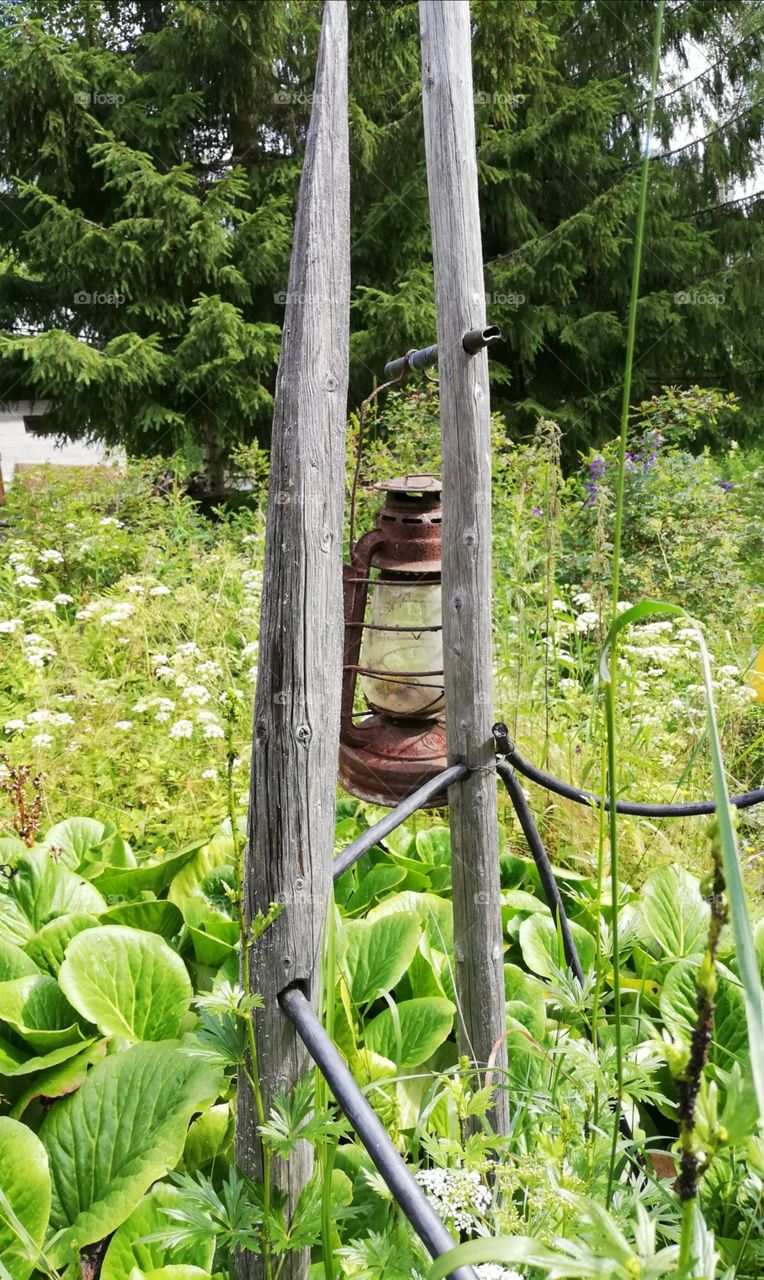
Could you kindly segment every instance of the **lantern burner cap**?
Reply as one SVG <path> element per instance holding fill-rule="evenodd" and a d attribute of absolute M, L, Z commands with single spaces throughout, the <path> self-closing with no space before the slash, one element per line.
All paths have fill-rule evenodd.
<path fill-rule="evenodd" d="M 442 492 L 442 482 L 440 477 L 432 475 L 414 474 L 409 474 L 404 476 L 385 481 L 377 482 L 373 487 L 378 490 L 394 493 L 423 494 L 438 494 Z"/>

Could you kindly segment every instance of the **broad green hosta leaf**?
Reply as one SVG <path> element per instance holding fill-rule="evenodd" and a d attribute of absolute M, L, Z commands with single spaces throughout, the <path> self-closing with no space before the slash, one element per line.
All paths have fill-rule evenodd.
<path fill-rule="evenodd" d="M 376 920 L 397 913 L 403 912 L 416 915 L 432 946 L 444 952 L 450 951 L 453 941 L 453 915 L 451 902 L 432 893 L 405 890 L 382 901 L 369 912 L 367 920 Z"/>
<path fill-rule="evenodd" d="M 192 1174 L 200 1169 L 207 1170 L 213 1163 L 216 1173 L 225 1172 L 233 1157 L 233 1116 L 229 1103 L 220 1103 L 211 1107 L 200 1116 L 194 1120 L 189 1129 L 183 1153 L 183 1170 Z"/>
<path fill-rule="evenodd" d="M 80 1087 L 92 1066 L 105 1056 L 109 1041 L 104 1039 L 93 1043 L 89 1041 L 89 1047 L 62 1064 L 37 1073 L 31 1083 L 14 1104 L 11 1115 L 19 1119 L 28 1105 L 36 1098 L 51 1100 L 66 1096 Z"/>
<path fill-rule="evenodd" d="M 73 817 L 57 823 L 49 830 L 41 843 L 43 847 L 52 852 L 60 863 L 76 871 L 80 862 L 88 851 L 94 848 L 102 841 L 106 829 L 104 824 L 94 819 Z"/>
<path fill-rule="evenodd" d="M 0 1037 L 0 1076 L 19 1077 L 47 1070 L 74 1057 L 93 1042 L 93 1038 L 84 1041 L 80 1041 L 50 1050 L 42 1055 L 26 1052 Z"/>
<path fill-rule="evenodd" d="M 186 846 L 176 853 L 157 862 L 140 864 L 126 868 L 108 868 L 92 881 L 101 893 L 108 895 L 123 895 L 128 898 L 136 897 L 142 892 L 147 890 L 158 895 L 166 889 L 176 875 L 194 855 L 203 842 L 197 841 Z"/>
<path fill-rule="evenodd" d="M 405 870 L 394 866 L 378 865 L 370 869 L 360 880 L 357 887 L 348 898 L 344 907 L 346 913 L 355 915 L 367 909 L 376 897 L 388 891 L 405 879 Z"/>
<path fill-rule="evenodd" d="M 222 911 L 211 905 L 207 899 L 194 897 L 185 900 L 183 904 L 183 912 L 187 929 L 193 945 L 195 957 L 198 963 L 215 968 L 221 966 L 234 951 L 239 941 L 239 930 L 238 923 Z"/>
<path fill-rule="evenodd" d="M 735 1061 L 745 1061 L 748 1057 L 748 1036 L 743 995 L 740 988 L 727 979 L 720 978 L 717 991 L 713 1035 L 709 1058 L 726 1070 L 730 1070 Z M 696 1003 L 696 978 L 702 955 L 696 955 L 685 959 L 672 966 L 666 978 L 660 998 L 660 1010 L 666 1027 L 688 1046 L 697 1020 Z"/>
<path fill-rule="evenodd" d="M 179 909 L 171 902 L 164 900 L 154 900 L 119 904 L 112 907 L 101 917 L 101 923 L 120 925 L 155 933 L 168 940 L 178 934 L 183 925 L 183 918 Z"/>
<path fill-rule="evenodd" d="M 519 967 L 511 964 L 504 964 L 504 979 L 507 1014 L 521 1023 L 537 1041 L 544 1038 L 546 1019 L 542 984 Z"/>
<path fill-rule="evenodd" d="M 434 865 L 442 865 L 450 860 L 450 829 L 445 826 L 434 826 L 425 830 L 418 832 L 415 838 L 415 847 L 425 862 Z"/>
<path fill-rule="evenodd" d="M 528 968 L 541 977 L 549 979 L 554 978 L 556 969 L 566 971 L 567 965 L 561 938 L 555 923 L 549 915 L 534 914 L 526 918 L 521 925 L 519 935 L 523 958 Z M 571 933 L 583 970 L 587 971 L 594 962 L 596 947 L 595 941 L 591 934 L 574 922 L 569 922 Z"/>
<path fill-rule="evenodd" d="M 0 983 L 39 973 L 39 969 L 33 960 L 19 947 L 13 943 L 0 938 Z M 2 906 L 2 899 L 0 899 L 0 909 Z"/>
<path fill-rule="evenodd" d="M 394 1062 L 380 1056 L 367 1048 L 363 1048 L 353 1057 L 352 1068 L 354 1077 L 362 1088 L 366 1088 L 370 1085 L 392 1079 L 397 1075 L 397 1069 Z"/>
<path fill-rule="evenodd" d="M 42 1053 L 84 1040 L 84 1035 L 79 1025 L 76 1012 L 66 1000 L 55 979 L 47 975 L 36 974 L 0 984 L 0 1022 L 10 1026 L 33 1050 Z"/>
<path fill-rule="evenodd" d="M 210 1267 L 214 1252 L 214 1238 L 201 1243 L 188 1244 L 170 1251 L 166 1244 L 158 1242 L 140 1243 L 144 1238 L 172 1226 L 172 1219 L 161 1210 L 177 1207 L 183 1203 L 183 1196 L 179 1188 L 163 1183 L 154 1187 L 137 1205 L 113 1236 L 104 1257 L 100 1280 L 129 1280 L 131 1272 L 136 1267 L 145 1272 L 163 1267 L 168 1264 L 197 1266 L 205 1271 Z"/>
<path fill-rule="evenodd" d="M 364 1005 L 383 993 L 390 991 L 405 973 L 415 954 L 422 931 L 419 918 L 400 912 L 373 920 L 349 921 L 343 925 L 340 937 L 340 965 L 352 999 L 356 1005 Z"/>
<path fill-rule="evenodd" d="M 102 823 L 92 818 L 72 817 L 56 824 L 47 833 L 42 843 L 43 847 L 53 852 L 59 863 L 74 871 L 80 871 L 88 861 L 92 861 L 97 851 L 109 834 L 109 829 Z"/>
<path fill-rule="evenodd" d="M 131 1040 L 166 1040 L 178 1036 L 192 996 L 192 988 L 184 963 L 158 935 L 120 926 L 106 926 L 80 933 L 69 945 L 59 976 L 61 988 L 75 1009 L 107 1035 L 123 1036 Z"/>
<path fill-rule="evenodd" d="M 696 974 L 703 955 L 689 956 L 673 965 L 666 976 L 659 1002 L 660 1011 L 664 1024 L 669 1031 L 688 1045 L 696 1019 Z"/>
<path fill-rule="evenodd" d="M 27 847 L 24 842 L 19 837 L 13 836 L 0 837 L 0 862 L 5 863 L 15 864 L 19 855 L 23 854 L 27 851 Z"/>
<path fill-rule="evenodd" d="M 0 893 L 0 937 L 24 947 L 50 920 L 73 913 L 90 913 L 97 914 L 106 909 L 106 903 L 98 891 L 86 881 L 63 866 L 58 866 L 46 850 L 39 848 L 28 851 L 18 859 L 16 873 L 8 883 L 0 886 L 4 891 Z"/>
<path fill-rule="evenodd" d="M 47 1227 L 51 1203 L 51 1182 L 46 1151 L 39 1139 L 28 1127 L 9 1117 L 0 1117 L 0 1229 L 0 1261 L 12 1280 L 27 1280 L 34 1269 Z"/>
<path fill-rule="evenodd" d="M 659 868 L 648 877 L 643 890 L 641 905 L 642 936 L 645 940 L 657 943 L 664 955 L 678 959 L 704 951 L 707 942 L 710 918 L 710 907 L 702 898 L 698 880 L 680 867 L 673 865 Z"/>
<path fill-rule="evenodd" d="M 59 1266 L 69 1260 L 73 1246 L 81 1248 L 109 1234 L 124 1222 L 151 1185 L 175 1167 L 181 1156 L 190 1118 L 215 1100 L 223 1083 L 221 1073 L 214 1071 L 206 1061 L 172 1042 L 139 1044 L 96 1065 L 78 1091 L 54 1106 L 41 1127 L 40 1138 L 48 1153 L 53 1187 L 51 1226 L 56 1233 L 46 1249 L 53 1264 Z"/>
<path fill-rule="evenodd" d="M 233 839 L 227 836 L 216 836 L 196 852 L 174 876 L 168 892 L 168 898 L 183 911 L 185 902 L 192 898 L 204 898 L 202 883 L 214 872 L 234 865 L 235 855 Z"/>
<path fill-rule="evenodd" d="M 378 1056 L 388 1059 L 403 1067 L 414 1067 L 426 1061 L 445 1040 L 450 1033 L 453 1023 L 454 1007 L 450 1001 L 435 997 L 425 997 L 399 1003 L 396 1007 L 400 1036 L 389 1008 L 383 1011 L 365 1027 L 364 1038 L 365 1046 Z"/>
<path fill-rule="evenodd" d="M 72 939 L 85 930 L 98 927 L 99 919 L 95 915 L 78 912 L 60 917 L 47 924 L 26 943 L 25 950 L 41 969 L 57 977 L 68 946 Z"/>
<path fill-rule="evenodd" d="M 749 1048 L 744 996 L 741 988 L 731 982 L 722 980 L 718 987 L 714 1017 L 714 1032 L 710 1055 L 712 1061 L 717 1063 L 726 1070 L 730 1070 L 736 1061 L 747 1062 L 749 1055 Z"/>

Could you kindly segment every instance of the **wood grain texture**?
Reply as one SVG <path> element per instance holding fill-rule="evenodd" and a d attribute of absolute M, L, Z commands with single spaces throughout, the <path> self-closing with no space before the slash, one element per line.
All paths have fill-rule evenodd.
<path fill-rule="evenodd" d="M 327 0 L 324 9 L 312 111 L 298 202 L 275 401 L 254 726 L 245 899 L 247 921 L 276 901 L 284 906 L 283 914 L 251 949 L 251 988 L 263 996 L 266 1007 L 255 1016 L 259 1066 L 266 1113 L 275 1090 L 292 1085 L 310 1064 L 307 1055 L 277 1004 L 278 992 L 298 981 L 315 1004 L 320 973 L 322 932 L 331 888 L 340 708 L 343 627 L 342 560 L 344 457 L 349 335 L 349 177 L 347 95 L 347 15 L 344 0 Z M 258 1177 L 261 1159 L 253 1099 L 243 1081 L 238 1102 L 237 1155 L 242 1168 Z M 294 1203 L 312 1168 L 312 1148 L 303 1143 L 287 1163 L 274 1161 L 274 1180 Z M 281 1280 L 306 1280 L 308 1254 L 288 1254 Z M 250 1255 L 239 1260 L 240 1276 L 260 1280 L 261 1261 Z"/>
<path fill-rule="evenodd" d="M 495 763 L 492 730 L 491 511 L 491 448 L 487 353 L 468 356 L 461 346 L 465 331 L 485 325 L 485 301 L 478 197 L 468 0 L 420 0 L 424 125 L 437 300 L 443 483 L 443 618 L 446 717 L 449 763 L 464 762 L 474 770 L 470 778 L 449 791 L 456 965 L 461 1050 L 483 1066 L 497 1043 L 496 1067 L 506 1068 L 505 1016 Z M 498 1089 L 492 1119 L 501 1132 L 508 1129 L 507 1091 Z"/>

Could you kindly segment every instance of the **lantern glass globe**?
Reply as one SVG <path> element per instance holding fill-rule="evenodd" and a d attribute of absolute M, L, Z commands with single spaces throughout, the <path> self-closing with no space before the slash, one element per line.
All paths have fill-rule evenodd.
<path fill-rule="evenodd" d="M 381 676 L 360 675 L 361 690 L 372 709 L 392 717 L 431 718 L 442 712 L 444 705 L 443 676 L 432 672 L 443 673 L 442 631 L 419 629 L 431 627 L 440 628 L 442 615 L 440 583 L 433 582 L 385 581 L 371 587 L 371 596 L 359 665 L 364 669 L 371 670 Z M 402 632 L 393 628 L 412 628 Z"/>

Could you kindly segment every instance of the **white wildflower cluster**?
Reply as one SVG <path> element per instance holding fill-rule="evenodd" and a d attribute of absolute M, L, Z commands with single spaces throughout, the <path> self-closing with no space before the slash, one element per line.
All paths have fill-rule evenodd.
<path fill-rule="evenodd" d="M 168 734 L 174 740 L 191 738 L 198 728 L 203 738 L 209 740 L 225 739 L 226 733 L 217 713 L 208 707 L 215 694 L 209 686 L 224 676 L 224 669 L 216 660 L 202 658 L 200 647 L 195 641 L 184 641 L 176 645 L 173 653 L 160 652 L 150 655 L 154 678 L 173 684 L 186 713 L 172 723 Z M 132 708 L 137 713 L 155 710 L 155 719 L 159 721 L 171 720 L 170 713 L 176 711 L 176 703 L 170 698 L 155 697 L 142 700 Z M 218 695 L 218 701 L 225 702 L 228 694 L 224 691 Z M 243 697 L 241 690 L 233 690 L 234 696 Z M 189 718 L 193 711 L 194 719 Z"/>
<path fill-rule="evenodd" d="M 223 673 L 222 667 L 216 662 L 212 660 L 207 660 L 198 664 L 196 671 L 197 676 L 208 679 L 216 679 L 222 677 Z"/>
<path fill-rule="evenodd" d="M 491 1202 L 491 1193 L 481 1180 L 477 1170 L 436 1168 L 431 1170 L 418 1170 L 416 1178 L 440 1215 L 451 1222 L 458 1232 L 474 1230 L 478 1220 L 489 1210 Z"/>
<path fill-rule="evenodd" d="M 45 708 L 41 708 L 28 713 L 24 719 L 18 718 L 10 719 L 3 724 L 4 732 L 8 735 L 22 733 L 41 725 L 45 725 L 49 728 L 56 728 L 75 724 L 74 718 L 68 713 L 52 711 Z M 44 748 L 51 745 L 54 739 L 50 732 L 43 730 L 31 738 L 31 746 L 38 748 Z"/>
<path fill-rule="evenodd" d="M 12 618 L 0 621 L 0 634 L 11 634 L 23 626 L 22 620 L 18 618 Z"/>
<path fill-rule="evenodd" d="M 244 622 L 256 622 L 259 615 L 260 599 L 262 591 L 263 575 L 260 569 L 251 568 L 243 571 L 241 578 L 244 597 L 244 602 L 240 616 Z"/>
<path fill-rule="evenodd" d="M 577 615 L 575 622 L 576 631 L 580 634 L 584 635 L 589 633 L 597 627 L 600 621 L 600 614 L 593 610 L 585 610 Z"/>
<path fill-rule="evenodd" d="M 59 564 L 64 562 L 64 555 L 59 551 L 49 547 L 38 552 L 37 557 L 38 561 L 43 564 Z"/>
<path fill-rule="evenodd" d="M 28 602 L 26 606 L 28 612 L 38 614 L 48 613 L 56 615 L 56 604 L 51 600 L 43 599 L 39 599 Z"/>
<path fill-rule="evenodd" d="M 250 641 L 243 646 L 241 656 L 244 661 L 258 654 L 259 646 L 257 641 Z M 256 683 L 258 672 L 258 666 L 256 662 L 246 670 L 245 677 L 250 684 Z"/>
<path fill-rule="evenodd" d="M 208 689 L 203 684 L 187 684 L 182 690 L 182 695 L 183 700 L 202 706 L 211 700 L 211 695 Z"/>
<path fill-rule="evenodd" d="M 176 709 L 176 704 L 172 699 L 160 696 L 139 700 L 131 709 L 134 714 L 144 714 L 153 710 L 155 720 L 159 722 L 167 722 L 171 717 L 171 713 Z"/>
<path fill-rule="evenodd" d="M 9 552 L 6 558 L 14 573 L 16 587 L 22 590 L 26 589 L 31 590 L 41 585 L 41 579 L 35 575 L 29 562 L 32 558 L 32 552 L 19 549 Z"/>
<path fill-rule="evenodd" d="M 225 731 L 215 712 L 201 708 L 196 712 L 196 722 L 183 716 L 170 724 L 169 734 L 172 740 L 182 737 L 192 737 L 196 727 L 201 728 L 202 736 L 208 739 L 217 739 L 225 736 Z M 143 698 L 133 705 L 133 714 L 144 717 L 147 712 L 154 712 L 154 720 L 164 724 L 172 719 L 178 704 L 170 698 Z M 182 698 L 197 704 L 204 703 L 210 699 L 210 692 L 202 685 L 187 685 L 182 691 Z M 155 657 L 164 658 L 165 654 L 156 654 Z M 191 699 L 186 697 L 191 693 Z"/>
<path fill-rule="evenodd" d="M 104 527 L 109 527 L 124 528 L 124 522 L 114 517 L 104 517 L 100 519 L 99 524 Z"/>
<path fill-rule="evenodd" d="M 113 626 L 117 628 L 121 627 L 131 616 L 135 611 L 135 606 L 129 602 L 117 602 L 111 606 L 108 612 L 103 613 L 100 620 L 103 624 Z"/>
<path fill-rule="evenodd" d="M 194 726 L 192 721 L 185 719 L 179 719 L 173 723 L 169 731 L 170 738 L 175 739 L 186 739 L 192 737 Z"/>
<path fill-rule="evenodd" d="M 33 669 L 41 670 L 55 655 L 55 649 L 51 646 L 50 642 L 36 632 L 30 632 L 23 635 L 24 658 Z"/>
<path fill-rule="evenodd" d="M 163 584 L 158 583 L 152 578 L 142 580 L 136 579 L 129 582 L 125 585 L 125 590 L 132 595 L 139 597 L 147 596 L 152 597 L 168 596 L 172 594 L 170 588 Z"/>

